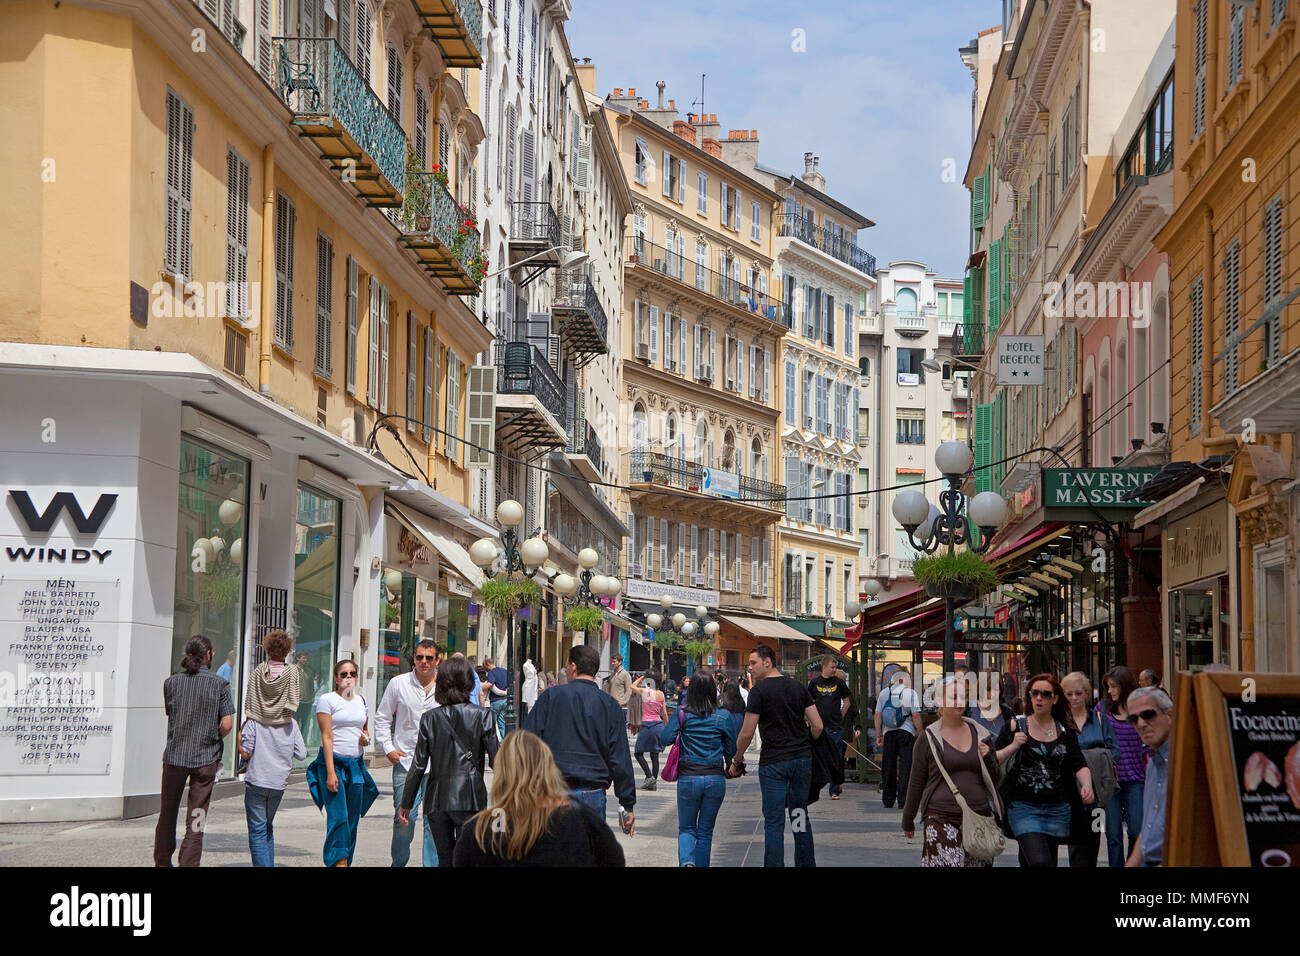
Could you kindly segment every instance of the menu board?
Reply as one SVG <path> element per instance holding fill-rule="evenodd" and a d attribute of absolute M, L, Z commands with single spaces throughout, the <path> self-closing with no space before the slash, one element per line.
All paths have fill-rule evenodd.
<path fill-rule="evenodd" d="M 1300 866 L 1300 699 L 1269 697 L 1248 701 L 1225 697 L 1228 736 L 1251 866 L 1276 867 Z"/>
<path fill-rule="evenodd" d="M 111 705 L 118 649 L 120 583 L 116 580 L 91 580 L 77 575 L 34 579 L 0 577 L 0 704 L 0 775 L 106 774 L 111 764 L 113 725 Z"/>

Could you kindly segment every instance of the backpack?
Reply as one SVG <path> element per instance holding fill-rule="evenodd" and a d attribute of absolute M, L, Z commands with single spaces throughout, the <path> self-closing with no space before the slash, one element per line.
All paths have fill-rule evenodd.
<path fill-rule="evenodd" d="M 904 727 L 904 722 L 911 714 L 912 708 L 903 706 L 901 702 L 896 703 L 894 693 L 896 686 L 889 689 L 887 700 L 881 711 L 882 725 L 888 730 L 896 730 Z"/>

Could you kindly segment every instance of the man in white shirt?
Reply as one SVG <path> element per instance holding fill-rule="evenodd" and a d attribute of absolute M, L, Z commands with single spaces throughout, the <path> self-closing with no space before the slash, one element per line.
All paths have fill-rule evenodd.
<path fill-rule="evenodd" d="M 916 692 L 907 685 L 908 672 L 901 668 L 894 676 L 890 687 L 882 690 L 878 698 L 874 716 L 876 739 L 882 746 L 882 798 L 884 807 L 893 808 L 896 796 L 900 808 L 905 803 L 912 762 L 913 747 L 917 733 L 922 731 L 921 702 Z"/>
<path fill-rule="evenodd" d="M 438 706 L 434 696 L 438 656 L 437 646 L 431 639 L 419 641 L 414 654 L 414 669 L 389 681 L 375 717 L 376 740 L 393 766 L 393 788 L 395 809 L 391 847 L 392 867 L 404 867 L 409 860 L 416 809 L 423 806 L 423 795 L 427 774 L 417 793 L 409 824 L 402 824 L 397 814 L 418 740 L 420 721 L 425 712 Z M 438 867 L 438 854 L 426 817 L 422 846 L 422 866 Z"/>

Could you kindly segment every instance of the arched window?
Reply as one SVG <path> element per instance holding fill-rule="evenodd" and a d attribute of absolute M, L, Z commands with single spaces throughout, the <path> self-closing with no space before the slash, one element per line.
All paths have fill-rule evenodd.
<path fill-rule="evenodd" d="M 763 449 L 761 441 L 757 435 L 751 440 L 751 462 L 750 473 L 752 477 L 767 481 L 767 465 L 766 458 L 763 454 Z"/>
<path fill-rule="evenodd" d="M 648 433 L 646 413 L 643 405 L 639 402 L 634 406 L 632 421 L 632 428 L 633 448 L 638 449 L 644 449 L 648 442 Z"/>
<path fill-rule="evenodd" d="M 1114 389 L 1115 395 L 1113 401 L 1118 402 L 1113 419 L 1115 425 L 1114 442 L 1114 454 L 1123 456 L 1129 453 L 1129 405 L 1132 397 L 1127 394 L 1130 387 L 1128 375 L 1127 342 L 1121 339 L 1116 345 Z"/>
<path fill-rule="evenodd" d="M 902 315 L 913 315 L 918 312 L 917 303 L 917 294 L 913 289 L 904 287 L 897 290 L 896 299 L 897 314 Z"/>
<path fill-rule="evenodd" d="M 1168 314 L 1168 299 L 1162 293 L 1155 301 L 1152 318 L 1150 357 L 1150 368 L 1155 369 L 1149 382 L 1150 400 L 1150 422 L 1161 422 L 1168 434 L 1169 418 L 1169 366 L 1165 364 L 1169 357 Z"/>
<path fill-rule="evenodd" d="M 708 427 L 705 420 L 701 418 L 697 422 L 695 433 L 694 459 L 697 464 L 707 467 L 712 465 Z"/>
<path fill-rule="evenodd" d="M 728 472 L 733 471 L 737 471 L 739 467 L 739 463 L 737 459 L 734 434 L 729 428 L 724 434 L 723 443 L 721 469 Z"/>
<path fill-rule="evenodd" d="M 675 454 L 679 456 L 682 455 L 683 450 L 675 447 L 674 442 L 678 437 L 679 430 L 677 417 L 675 413 L 671 412 L 667 415 L 665 430 L 665 449 L 669 455 Z"/>
<path fill-rule="evenodd" d="M 1109 425 L 1113 400 L 1111 382 L 1111 367 L 1109 357 L 1103 352 L 1099 368 L 1097 389 L 1094 407 L 1094 414 L 1097 424 L 1095 432 L 1097 440 L 1095 462 L 1098 467 L 1109 467 L 1111 463 L 1111 429 Z"/>

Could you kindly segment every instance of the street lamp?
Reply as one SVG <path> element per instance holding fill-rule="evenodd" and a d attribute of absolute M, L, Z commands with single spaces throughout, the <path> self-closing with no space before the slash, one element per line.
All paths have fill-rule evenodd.
<path fill-rule="evenodd" d="M 622 582 L 614 576 L 607 576 L 596 571 L 595 567 L 599 560 L 599 554 L 595 549 L 587 547 L 580 550 L 578 555 L 579 573 L 577 578 L 566 573 L 559 574 L 552 580 L 552 587 L 562 596 L 569 607 L 603 607 L 599 599 L 603 597 L 614 597 L 622 591 Z"/>
<path fill-rule="evenodd" d="M 541 536 L 530 537 L 520 545 L 516 529 L 524 517 L 524 507 L 514 500 L 508 499 L 498 504 L 496 516 L 501 528 L 501 538 L 503 546 L 500 550 L 491 538 L 480 538 L 471 545 L 469 552 L 471 560 L 491 578 L 490 570 L 496 565 L 502 577 L 507 578 L 522 571 L 531 576 L 549 558 L 549 548 Z M 505 717 L 508 730 L 519 729 L 520 676 L 521 668 L 514 633 L 514 613 L 507 615 L 507 680 L 509 687 Z"/>
<path fill-rule="evenodd" d="M 678 633 L 688 641 L 699 631 L 712 640 L 721 628 L 717 621 L 707 621 L 709 610 L 705 605 L 699 605 L 694 609 L 697 620 L 693 621 L 688 619 L 686 613 L 680 612 L 669 615 L 674 602 L 670 595 L 664 594 L 658 599 L 663 613 L 649 613 L 646 618 L 647 625 L 658 634 L 662 632 Z"/>
<path fill-rule="evenodd" d="M 940 492 L 940 507 L 933 506 L 919 490 L 908 489 L 897 495 L 890 510 L 908 534 L 909 542 L 915 550 L 930 554 L 945 544 L 951 555 L 959 544 L 978 555 L 986 552 L 997 529 L 1007 521 L 1008 508 L 1001 495 L 990 491 L 982 492 L 967 501 L 960 489 L 963 478 L 972 467 L 974 458 L 965 442 L 950 440 L 942 443 L 935 455 L 936 464 L 949 486 Z M 944 647 L 944 673 L 952 673 L 955 661 L 954 599 L 950 594 L 946 599 L 946 623 Z"/>

